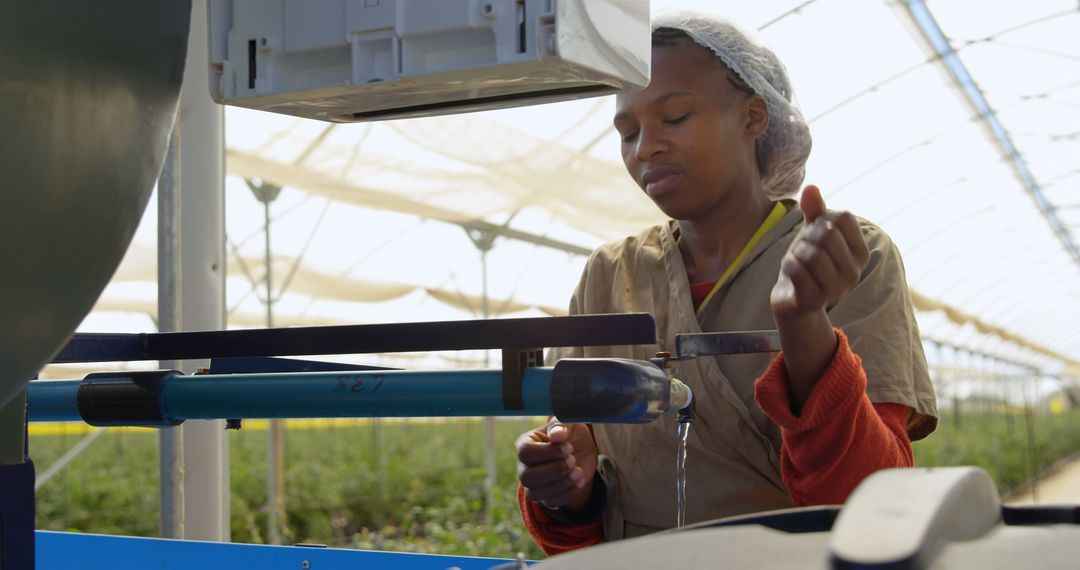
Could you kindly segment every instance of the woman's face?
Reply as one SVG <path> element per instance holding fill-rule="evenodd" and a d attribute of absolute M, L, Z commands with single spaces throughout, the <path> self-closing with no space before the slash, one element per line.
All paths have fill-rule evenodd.
<path fill-rule="evenodd" d="M 736 193 L 757 191 L 754 182 L 758 174 L 755 156 L 755 141 L 768 124 L 764 100 L 737 89 L 728 76 L 731 72 L 709 51 L 687 40 L 671 45 L 653 46 L 652 81 L 643 91 L 618 96 L 614 124 L 622 139 L 622 156 L 628 172 L 665 214 L 677 220 L 695 219 L 720 205 Z"/>

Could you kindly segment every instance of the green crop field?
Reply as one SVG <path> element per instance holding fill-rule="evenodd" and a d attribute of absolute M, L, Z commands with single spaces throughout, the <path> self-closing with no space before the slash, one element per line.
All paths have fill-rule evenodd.
<path fill-rule="evenodd" d="M 486 518 L 484 483 L 485 429 L 481 422 L 386 423 L 379 443 L 373 426 L 291 430 L 286 435 L 286 470 L 287 524 L 285 543 L 320 543 L 334 546 L 419 552 L 510 557 L 521 551 L 531 557 L 542 556 L 525 532 L 517 512 L 515 464 L 513 442 L 520 433 L 534 426 L 538 420 L 497 421 L 497 490 L 490 523 Z M 158 468 L 156 431 L 108 433 L 95 442 L 67 468 L 39 490 L 37 497 L 38 528 L 156 537 L 158 530 Z M 267 431 L 242 431 L 230 433 L 232 541 L 266 543 Z M 31 437 L 31 451 L 39 473 L 79 439 L 81 435 Z"/>
<path fill-rule="evenodd" d="M 1021 412 L 1002 414 L 965 414 L 959 417 L 948 414 L 943 415 L 937 431 L 928 438 L 913 445 L 916 465 L 924 466 L 977 465 L 987 470 L 994 478 L 1002 495 L 1009 496 L 1019 487 L 1063 459 L 1080 453 L 1080 409 L 1059 415 L 1046 414 L 1026 416 Z"/>
<path fill-rule="evenodd" d="M 288 431 L 286 443 L 287 543 L 310 542 L 342 547 L 505 557 L 521 552 L 532 558 L 543 557 L 526 534 L 517 513 L 513 440 L 535 421 L 497 421 L 498 485 L 490 521 L 484 513 L 484 425 L 478 422 L 384 423 L 379 441 L 373 425 Z M 38 528 L 144 536 L 158 535 L 156 432 L 108 433 L 95 442 L 67 468 L 41 488 L 37 495 Z M 1005 495 L 1030 478 L 1033 466 L 1039 471 L 1080 450 L 1080 412 L 1031 417 L 1031 448 L 1024 414 L 944 416 L 937 433 L 914 446 L 919 466 L 977 464 L 989 470 Z M 231 531 L 235 542 L 266 542 L 266 513 L 267 431 L 242 431 L 229 433 L 231 452 Z M 77 442 L 81 435 L 34 435 L 29 442 L 39 473 Z"/>

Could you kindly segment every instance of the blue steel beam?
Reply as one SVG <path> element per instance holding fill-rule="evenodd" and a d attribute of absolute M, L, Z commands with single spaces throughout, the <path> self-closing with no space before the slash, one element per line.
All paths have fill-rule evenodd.
<path fill-rule="evenodd" d="M 643 313 L 601 315 L 384 324 L 217 331 L 134 334 L 76 334 L 69 343 L 52 361 L 58 363 L 201 359 L 206 358 L 319 355 L 483 349 L 527 349 L 568 346 L 590 346 L 656 344 L 655 322 L 650 315 Z"/>
<path fill-rule="evenodd" d="M 975 110 L 981 122 L 988 130 L 1002 154 L 1020 180 L 1025 190 L 1031 197 L 1045 219 L 1075 263 L 1080 266 L 1080 251 L 1072 238 L 1070 231 L 1057 215 L 1054 205 L 1047 199 L 1043 190 L 983 93 L 960 59 L 923 0 L 908 0 L 905 5 L 908 14 L 963 94 L 966 102 Z"/>

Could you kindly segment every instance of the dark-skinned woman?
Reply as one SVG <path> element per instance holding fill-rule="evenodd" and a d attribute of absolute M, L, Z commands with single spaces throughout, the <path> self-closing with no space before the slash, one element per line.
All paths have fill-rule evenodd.
<path fill-rule="evenodd" d="M 548 360 L 570 357 L 650 358 L 658 351 L 673 351 L 675 333 L 779 329 L 782 353 L 703 358 L 674 362 L 675 375 L 693 389 L 697 415 L 688 445 L 686 523 L 795 506 L 842 503 L 859 482 L 878 469 L 913 465 L 911 443 L 936 429 L 936 405 L 900 255 L 889 237 L 879 228 L 846 212 L 828 210 L 817 187 L 801 188 L 811 145 L 809 130 L 794 104 L 786 71 L 774 54 L 725 21 L 686 13 L 658 18 L 653 25 L 652 81 L 645 90 L 618 96 L 614 125 L 622 138 L 622 158 L 631 177 L 672 221 L 594 251 L 570 302 L 570 313 L 649 312 L 657 319 L 659 345 L 552 350 Z M 522 516 L 531 535 L 548 554 L 675 527 L 675 417 L 664 417 L 648 425 L 551 424 L 523 434 L 517 441 Z"/>

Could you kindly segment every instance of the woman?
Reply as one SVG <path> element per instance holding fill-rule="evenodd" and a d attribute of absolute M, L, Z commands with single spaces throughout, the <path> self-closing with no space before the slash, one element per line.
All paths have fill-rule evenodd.
<path fill-rule="evenodd" d="M 550 357 L 617 357 L 647 359 L 660 350 L 673 350 L 675 333 L 779 329 L 783 353 L 704 358 L 675 362 L 675 375 L 693 388 L 698 416 L 689 440 L 687 522 L 802 505 L 841 503 L 862 478 L 881 468 L 912 466 L 911 440 L 923 438 L 936 427 L 936 406 L 899 253 L 879 228 L 848 213 L 828 211 L 817 187 L 806 187 L 798 204 L 789 199 L 800 189 L 810 148 L 809 131 L 792 101 L 789 79 L 777 58 L 729 24 L 703 16 L 681 14 L 654 21 L 652 81 L 644 91 L 618 96 L 614 124 L 622 139 L 623 160 L 630 175 L 672 221 L 625 240 L 600 247 L 591 257 L 570 305 L 570 313 L 651 312 L 657 321 L 659 345 L 555 350 Z M 548 554 L 672 527 L 676 520 L 674 494 L 675 417 L 665 417 L 647 425 L 551 425 L 523 434 L 518 443 L 521 513 L 531 534 Z"/>

